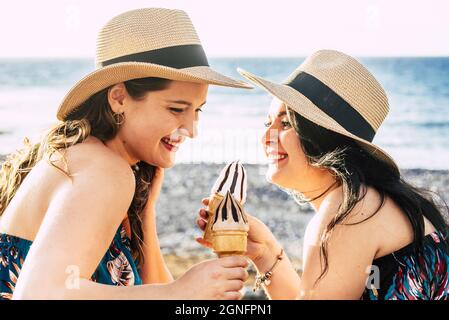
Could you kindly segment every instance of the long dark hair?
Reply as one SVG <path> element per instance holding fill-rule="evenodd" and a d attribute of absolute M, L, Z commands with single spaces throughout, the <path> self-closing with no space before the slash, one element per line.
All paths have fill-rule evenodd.
<path fill-rule="evenodd" d="M 0 171 L 0 217 L 17 191 L 23 180 L 36 164 L 47 155 L 49 160 L 54 152 L 61 153 L 65 162 L 64 149 L 84 141 L 88 136 L 92 135 L 104 142 L 114 138 L 118 132 L 120 125 L 116 123 L 107 96 L 109 88 L 106 88 L 93 95 L 67 116 L 66 120 L 52 126 L 38 143 L 32 144 L 26 138 L 24 148 L 7 156 Z M 149 164 L 141 161 L 132 167 L 136 181 L 135 194 L 128 210 L 128 214 L 131 230 L 131 250 L 138 267 L 142 266 L 144 261 L 143 248 L 144 239 L 141 216 L 149 196 L 149 186 L 152 180 L 155 168 Z M 158 78 L 140 78 L 124 82 L 128 94 L 135 100 L 142 99 L 148 92 L 162 90 L 169 86 L 170 80 Z M 60 170 L 70 178 L 70 174 L 50 161 L 51 165 Z"/>
<path fill-rule="evenodd" d="M 381 203 L 374 213 L 356 224 L 363 222 L 375 215 L 382 207 L 387 196 L 402 209 L 413 229 L 417 255 L 421 254 L 425 234 L 423 217 L 427 218 L 437 230 L 447 234 L 449 226 L 447 220 L 443 215 L 443 211 L 447 214 L 449 210 L 446 202 L 433 192 L 425 189 L 416 187 L 405 181 L 398 172 L 382 161 L 375 157 L 354 140 L 315 124 L 291 109 L 287 107 L 287 113 L 292 126 L 296 132 L 309 163 L 314 166 L 328 170 L 341 184 L 343 191 L 343 200 L 337 213 L 322 234 L 320 246 L 320 260 L 324 266 L 317 282 L 328 272 L 328 241 L 332 231 L 336 225 L 343 224 L 349 225 L 345 220 L 357 203 L 365 197 L 368 186 L 374 187 L 381 196 Z M 441 201 L 434 201 L 436 195 Z"/>

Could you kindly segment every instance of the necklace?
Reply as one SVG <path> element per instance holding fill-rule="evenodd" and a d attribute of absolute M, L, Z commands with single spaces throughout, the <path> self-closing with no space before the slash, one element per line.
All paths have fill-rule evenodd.
<path fill-rule="evenodd" d="M 311 199 L 304 199 L 308 202 L 310 202 L 318 199 L 325 195 L 332 187 L 338 183 L 338 181 L 335 181 L 334 183 L 327 188 L 324 192 L 317 196 Z"/>

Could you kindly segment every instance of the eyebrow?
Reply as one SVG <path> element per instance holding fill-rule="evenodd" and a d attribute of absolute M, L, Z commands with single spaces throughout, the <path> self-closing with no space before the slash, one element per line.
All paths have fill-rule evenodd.
<path fill-rule="evenodd" d="M 183 104 L 187 106 L 188 107 L 192 107 L 192 103 L 184 100 L 166 100 L 167 102 L 172 103 L 179 104 Z M 198 107 L 201 107 L 206 104 L 206 101 L 205 101 Z"/>
<path fill-rule="evenodd" d="M 276 118 L 281 117 L 288 114 L 287 113 L 286 111 L 282 111 L 280 112 L 276 115 Z M 269 118 L 271 118 L 271 115 L 268 115 Z"/>
<path fill-rule="evenodd" d="M 286 111 L 282 111 L 278 113 L 277 116 L 277 117 L 281 117 L 287 114 L 287 112 Z"/>

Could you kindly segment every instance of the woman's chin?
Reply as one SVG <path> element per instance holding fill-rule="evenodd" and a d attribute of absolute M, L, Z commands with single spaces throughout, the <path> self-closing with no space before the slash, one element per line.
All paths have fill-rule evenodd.
<path fill-rule="evenodd" d="M 165 168 L 163 169 L 168 169 L 174 166 L 175 164 L 175 160 L 174 158 L 172 159 L 165 159 L 159 162 L 158 167 Z"/>
<path fill-rule="evenodd" d="M 280 169 L 275 165 L 270 164 L 266 173 L 266 177 L 265 175 L 267 181 L 274 184 L 278 184 L 282 179 L 282 173 Z"/>
<path fill-rule="evenodd" d="M 165 169 L 168 169 L 174 166 L 175 162 L 175 159 L 170 157 L 171 158 L 164 158 L 154 159 L 146 161 L 144 160 L 146 162 L 151 165 Z"/>
<path fill-rule="evenodd" d="M 168 164 L 164 164 L 163 166 L 159 166 L 164 169 L 168 169 L 172 168 L 175 164 L 176 163 L 172 162 Z"/>
<path fill-rule="evenodd" d="M 291 188 L 292 177 L 291 173 L 287 172 L 286 168 L 283 168 L 276 165 L 270 164 L 266 173 L 265 177 L 268 182 L 284 188 Z"/>

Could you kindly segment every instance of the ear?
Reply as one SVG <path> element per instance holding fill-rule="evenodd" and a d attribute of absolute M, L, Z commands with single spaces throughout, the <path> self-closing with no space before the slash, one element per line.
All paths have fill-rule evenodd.
<path fill-rule="evenodd" d="M 110 88 L 109 88 L 107 96 L 108 97 L 108 101 L 114 113 L 121 113 L 124 111 L 123 102 L 127 94 L 126 88 L 123 82 L 114 85 Z"/>

